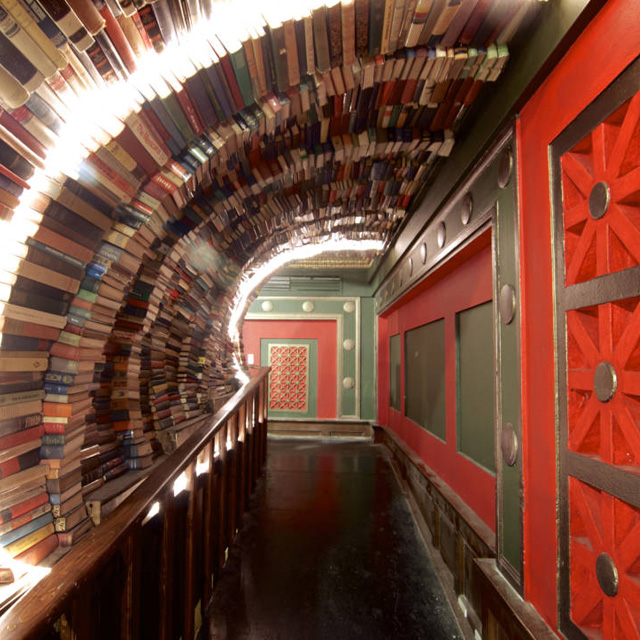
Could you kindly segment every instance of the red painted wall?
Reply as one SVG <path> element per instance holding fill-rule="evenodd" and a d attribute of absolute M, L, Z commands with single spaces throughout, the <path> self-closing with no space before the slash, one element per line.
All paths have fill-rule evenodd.
<path fill-rule="evenodd" d="M 489 234 L 485 233 L 467 252 L 458 256 L 446 267 L 447 275 L 438 274 L 412 290 L 389 311 L 379 318 L 379 358 L 378 411 L 379 421 L 394 430 L 428 466 L 436 472 L 478 515 L 490 527 L 495 530 L 495 477 L 457 452 L 456 421 L 456 376 L 455 313 L 492 299 L 492 260 Z M 444 317 L 445 326 L 446 443 L 440 440 L 404 416 L 404 336 L 401 350 L 402 368 L 402 413 L 389 406 L 389 337 Z"/>
<path fill-rule="evenodd" d="M 243 329 L 244 354 L 254 354 L 255 360 L 254 365 L 260 365 L 260 342 L 262 338 L 275 339 L 314 339 L 318 341 L 318 376 L 317 418 L 322 419 L 335 419 L 337 415 L 337 322 L 333 320 L 245 320 Z"/>
<path fill-rule="evenodd" d="M 571 49 L 522 111 L 517 132 L 520 159 L 519 178 L 521 213 L 521 301 L 522 309 L 523 453 L 525 510 L 524 520 L 525 596 L 552 626 L 557 626 L 556 568 L 557 564 L 556 492 L 557 486 L 555 409 L 551 232 L 548 146 L 553 140 L 640 52 L 637 0 L 610 0 L 580 36 Z"/>

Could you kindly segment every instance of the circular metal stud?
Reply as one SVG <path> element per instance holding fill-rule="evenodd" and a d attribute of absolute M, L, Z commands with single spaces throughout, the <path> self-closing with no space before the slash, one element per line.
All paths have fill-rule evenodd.
<path fill-rule="evenodd" d="M 589 196 L 589 210 L 590 214 L 593 219 L 601 219 L 607 212 L 610 200 L 610 191 L 606 182 L 601 181 L 594 185 Z"/>
<path fill-rule="evenodd" d="M 499 311 L 502 322 L 506 325 L 510 324 L 513 320 L 516 310 L 516 296 L 514 288 L 510 285 L 506 284 L 501 288 L 499 300 Z"/>
<path fill-rule="evenodd" d="M 470 222 L 472 216 L 473 208 L 473 200 L 472 196 L 470 192 L 465 194 L 462 202 L 461 217 L 461 221 L 464 227 Z"/>
<path fill-rule="evenodd" d="M 500 441 L 503 462 L 504 461 L 508 466 L 514 466 L 517 461 L 518 455 L 518 440 L 517 435 L 511 423 L 508 423 L 502 427 Z"/>
<path fill-rule="evenodd" d="M 593 380 L 595 394 L 599 401 L 605 403 L 612 399 L 615 394 L 618 382 L 616 370 L 611 363 L 604 361 L 597 366 L 594 373 L 594 382 Z"/>
<path fill-rule="evenodd" d="M 355 344 L 354 340 L 350 339 L 345 339 L 343 342 L 343 348 L 347 351 L 351 351 L 355 348 Z"/>
<path fill-rule="evenodd" d="M 509 183 L 512 171 L 513 161 L 511 150 L 507 149 L 502 151 L 499 159 L 498 168 L 498 186 L 503 190 Z"/>
<path fill-rule="evenodd" d="M 605 553 L 601 553 L 596 560 L 596 574 L 599 585 L 604 594 L 610 597 L 616 596 L 618 592 L 618 585 L 619 583 L 617 567 L 611 557 Z"/>
<path fill-rule="evenodd" d="M 427 247 L 426 243 L 423 242 L 420 248 L 420 254 L 423 266 L 426 262 L 427 256 Z"/>
<path fill-rule="evenodd" d="M 439 222 L 437 229 L 437 241 L 439 248 L 443 248 L 445 244 L 446 240 L 446 227 L 444 222 Z"/>
<path fill-rule="evenodd" d="M 354 378 L 350 377 L 345 377 L 342 382 L 343 386 L 344 389 L 349 390 L 354 388 L 355 384 Z"/>

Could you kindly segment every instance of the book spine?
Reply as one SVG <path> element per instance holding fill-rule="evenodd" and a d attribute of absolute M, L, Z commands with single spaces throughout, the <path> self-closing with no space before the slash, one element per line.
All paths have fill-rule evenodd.
<path fill-rule="evenodd" d="M 10 507 L 4 508 L 0 510 L 0 523 L 6 524 L 16 520 L 41 506 L 48 506 L 48 492 L 43 491 L 29 498 Z M 24 522 L 19 523 L 24 525 Z"/>
<path fill-rule="evenodd" d="M 47 512 L 39 516 L 19 527 L 0 536 L 0 544 L 5 548 L 21 538 L 29 535 L 47 525 L 53 522 L 53 517 L 51 513 Z"/>
<path fill-rule="evenodd" d="M 58 540 L 56 535 L 52 533 L 26 550 L 16 555 L 15 559 L 26 564 L 34 566 L 39 564 L 53 552 L 58 546 Z"/>
<path fill-rule="evenodd" d="M 0 463 L 0 478 L 5 478 L 19 472 L 38 464 L 39 460 L 39 452 L 37 446 L 34 449 L 19 455 L 4 462 Z"/>
<path fill-rule="evenodd" d="M 342 11 L 341 4 L 338 2 L 329 7 L 327 11 L 327 21 L 330 63 L 331 68 L 342 66 L 343 60 L 342 33 Z"/>
<path fill-rule="evenodd" d="M 24 536 L 5 546 L 5 551 L 13 558 L 27 551 L 53 533 L 54 533 L 54 524 L 51 522 L 29 534 Z"/>
<path fill-rule="evenodd" d="M 85 51 L 93 44 L 94 40 L 78 17 L 65 0 L 40 0 L 41 5 L 55 23 L 60 30 L 79 51 Z"/>

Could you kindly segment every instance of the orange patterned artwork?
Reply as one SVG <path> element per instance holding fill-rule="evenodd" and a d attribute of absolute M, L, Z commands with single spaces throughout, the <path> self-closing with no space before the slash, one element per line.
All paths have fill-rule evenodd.
<path fill-rule="evenodd" d="M 565 238 L 566 286 L 586 281 L 598 276 L 623 270 L 640 264 L 640 219 L 637 206 L 640 201 L 640 92 L 615 111 L 561 158 Z"/>
<path fill-rule="evenodd" d="M 569 638 L 584 637 L 595 640 L 640 640 L 640 429 L 640 299 L 637 294 L 638 268 L 640 264 L 640 93 L 635 94 L 585 134 L 560 157 L 564 240 L 564 288 L 560 287 L 560 296 L 566 296 L 566 425 L 566 468 L 568 472 L 568 574 L 571 624 L 575 625 Z"/>
<path fill-rule="evenodd" d="M 269 344 L 269 356 L 268 363 L 271 369 L 269 384 L 269 410 L 274 411 L 286 411 L 306 413 L 309 407 L 309 346 L 305 344 L 273 344 Z"/>

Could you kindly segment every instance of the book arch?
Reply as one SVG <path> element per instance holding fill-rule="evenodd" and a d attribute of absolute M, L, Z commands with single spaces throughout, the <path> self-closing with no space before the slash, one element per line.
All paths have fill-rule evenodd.
<path fill-rule="evenodd" d="M 267 22 L 248 2 L 218 3 L 206 0 L 140 2 L 75 0 L 6 0 L 0 19 L 0 196 L 4 265 L 0 385 L 18 401 L 0 408 L 0 450 L 11 447 L 17 433 L 37 427 L 45 457 L 60 469 L 66 456 L 82 466 L 84 487 L 150 464 L 166 429 L 207 412 L 211 399 L 234 389 L 233 348 L 228 332 L 238 284 L 286 248 L 336 240 L 388 242 L 412 204 L 414 196 L 454 146 L 455 134 L 483 85 L 497 80 L 508 58 L 507 42 L 535 16 L 536 2 L 440 2 L 426 18 L 417 2 L 391 3 L 378 0 L 343 1 L 286 15 L 287 2 L 265 10 Z"/>

